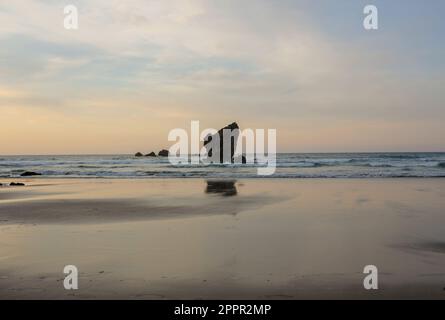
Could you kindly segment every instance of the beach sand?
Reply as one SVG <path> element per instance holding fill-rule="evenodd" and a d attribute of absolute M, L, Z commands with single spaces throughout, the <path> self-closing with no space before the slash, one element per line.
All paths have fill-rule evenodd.
<path fill-rule="evenodd" d="M 189 179 L 141 180 L 105 179 L 21 179 L 25 187 L 0 187 L 0 299 L 321 299 L 380 299 L 445 298 L 445 179 L 261 179 L 239 180 L 234 183 Z M 379 270 L 379 290 L 365 290 L 363 286 L 363 267 L 374 264 Z M 79 290 L 64 290 L 64 265 L 75 265 L 79 271 Z"/>

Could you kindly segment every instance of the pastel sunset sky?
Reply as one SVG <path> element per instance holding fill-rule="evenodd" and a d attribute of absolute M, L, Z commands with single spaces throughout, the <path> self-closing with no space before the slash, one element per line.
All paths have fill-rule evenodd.
<path fill-rule="evenodd" d="M 86 154 L 147 152 L 169 147 L 168 132 L 174 128 L 189 128 L 191 120 L 200 120 L 202 128 L 219 128 L 236 120 L 242 128 L 276 128 L 278 152 L 409 151 L 445 151 L 445 2 L 436 0 L 339 0 L 222 1 L 206 0 L 125 0 L 15 0 L 0 2 L 0 154 Z M 363 27 L 363 9 L 366 4 L 375 4 L 379 10 L 379 30 L 367 32 Z M 79 30 L 66 30 L 63 26 L 63 7 L 73 3 L 79 10 Z"/>

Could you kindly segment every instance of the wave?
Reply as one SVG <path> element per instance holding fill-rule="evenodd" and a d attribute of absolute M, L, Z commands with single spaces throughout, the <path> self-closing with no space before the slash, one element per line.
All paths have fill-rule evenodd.
<path fill-rule="evenodd" d="M 417 159 L 423 157 L 423 154 L 419 154 L 409 153 L 407 154 L 380 154 L 377 156 L 378 158 L 395 159 Z"/>
<path fill-rule="evenodd" d="M 37 177 L 33 177 L 33 179 L 50 178 L 136 178 L 228 178 L 241 179 L 245 178 L 252 179 L 257 178 L 261 179 L 276 178 L 298 179 L 319 178 L 328 178 L 333 179 L 340 178 L 344 179 L 355 178 L 440 178 L 445 177 L 445 174 L 438 171 L 432 172 L 415 171 L 410 168 L 402 168 L 401 170 L 391 171 L 370 171 L 366 172 L 356 171 L 333 171 L 309 172 L 305 171 L 283 172 L 278 171 L 274 174 L 269 176 L 259 176 L 255 170 L 244 172 L 216 171 L 208 171 L 188 170 L 184 171 L 176 170 L 162 170 L 142 171 L 120 172 L 103 170 L 99 171 L 81 171 L 75 170 L 60 172 L 62 171 L 41 171 L 42 175 Z M 20 178 L 20 175 L 6 175 L 0 172 L 0 177 Z"/>
<path fill-rule="evenodd" d="M 394 165 L 386 164 L 377 164 L 368 163 L 361 165 L 365 167 L 378 168 L 392 168 L 396 167 Z"/>
<path fill-rule="evenodd" d="M 156 178 L 199 178 L 218 177 L 241 178 L 365 178 L 408 177 L 443 177 L 445 167 L 445 153 L 389 154 L 337 153 L 339 154 L 277 154 L 276 173 L 272 176 L 257 176 L 257 169 L 266 165 L 262 163 L 242 164 L 184 164 L 172 165 L 167 158 L 147 158 L 137 159 L 132 156 L 122 155 L 94 156 L 9 156 L 0 158 L 8 160 L 0 162 L 0 176 L 20 178 L 20 174 L 26 171 L 32 171 L 40 173 L 47 178 Z"/>
<path fill-rule="evenodd" d="M 22 167 L 22 165 L 12 164 L 0 164 L 0 168 L 11 168 Z"/>
<path fill-rule="evenodd" d="M 10 172 L 15 173 L 22 173 L 26 171 L 22 169 L 21 169 L 15 169 Z"/>
<path fill-rule="evenodd" d="M 129 168 L 132 166 L 124 165 L 109 165 L 105 166 L 93 165 L 80 165 L 76 167 L 78 168 L 91 169 L 96 169 L 107 168 L 114 169 L 125 168 Z"/>

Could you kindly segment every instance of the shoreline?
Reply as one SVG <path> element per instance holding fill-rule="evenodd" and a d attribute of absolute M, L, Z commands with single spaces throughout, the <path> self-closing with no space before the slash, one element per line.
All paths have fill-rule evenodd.
<path fill-rule="evenodd" d="M 335 153 L 327 154 L 286 154 L 277 154 L 276 165 L 273 175 L 262 176 L 257 174 L 260 169 L 265 167 L 259 164 L 236 164 L 174 165 L 166 158 L 139 157 L 120 155 L 96 156 L 25 156 L 4 158 L 0 163 L 0 176 L 4 179 L 22 179 L 21 175 L 42 174 L 41 178 L 48 179 L 155 179 L 185 178 L 192 179 L 198 178 L 233 179 L 304 179 L 327 178 L 351 179 L 384 178 L 400 178 L 411 177 L 415 178 L 434 177 L 445 178 L 445 153 L 357 153 L 339 154 Z"/>

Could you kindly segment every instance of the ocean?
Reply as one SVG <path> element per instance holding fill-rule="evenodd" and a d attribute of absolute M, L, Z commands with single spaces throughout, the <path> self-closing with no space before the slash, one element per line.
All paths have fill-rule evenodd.
<path fill-rule="evenodd" d="M 402 177 L 445 177 L 445 153 L 300 153 L 282 153 L 277 155 L 276 172 L 270 176 L 257 176 L 257 165 L 239 164 L 187 165 L 172 165 L 167 158 L 135 157 L 131 155 L 76 155 L 32 156 L 0 156 L 0 178 L 19 178 L 24 171 L 32 171 L 40 173 L 43 178 L 89 178 L 379 178 Z"/>

